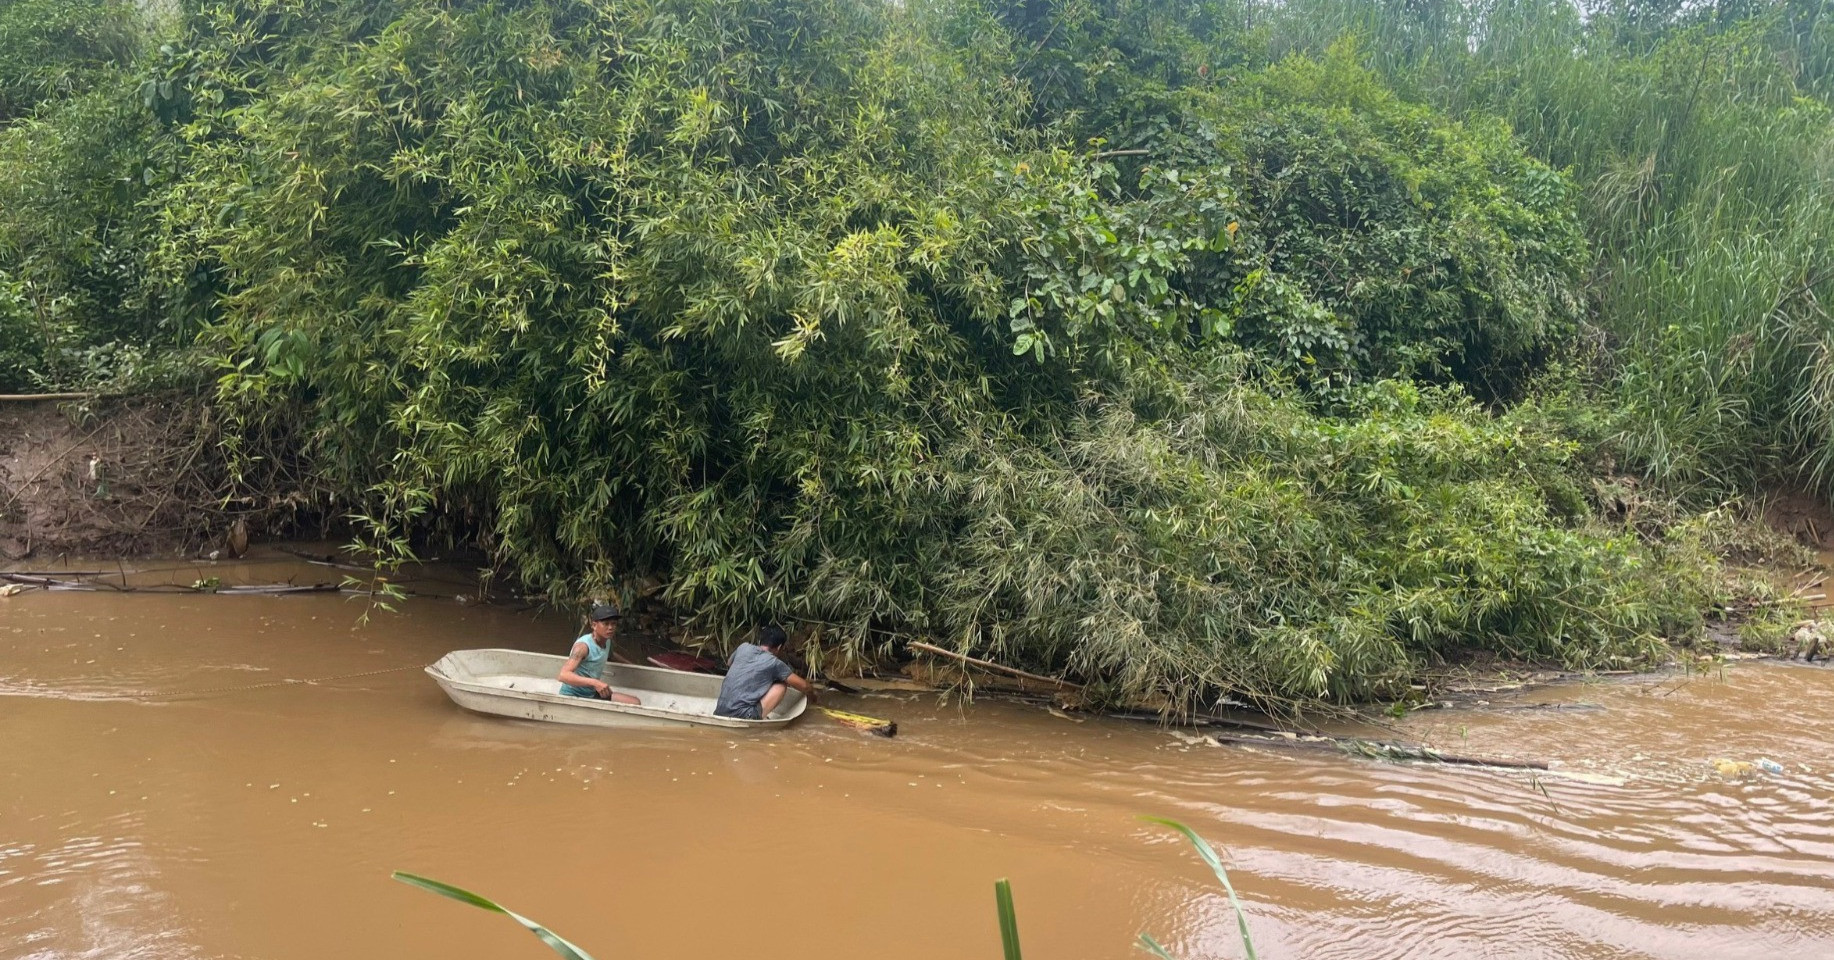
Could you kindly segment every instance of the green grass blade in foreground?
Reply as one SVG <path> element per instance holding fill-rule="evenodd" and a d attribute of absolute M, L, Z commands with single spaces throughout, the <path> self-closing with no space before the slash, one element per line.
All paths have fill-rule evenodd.
<path fill-rule="evenodd" d="M 393 879 L 463 903 L 508 916 L 532 932 L 552 950 L 567 960 L 594 960 L 588 953 L 534 921 L 507 909 L 484 897 L 458 887 L 435 880 L 395 870 L 392 874 Z"/>
<path fill-rule="evenodd" d="M 1140 933 L 1137 945 L 1161 960 L 1175 960 L 1156 940 L 1146 933 Z"/>
<path fill-rule="evenodd" d="M 997 908 L 1001 932 L 1004 960 L 1022 960 L 1014 906 L 1009 880 L 1002 879 L 995 882 Z"/>
<path fill-rule="evenodd" d="M 1202 859 L 1207 863 L 1224 886 L 1237 918 L 1241 936 L 1248 960 L 1257 960 L 1257 955 L 1248 927 L 1245 911 L 1217 854 L 1206 841 L 1184 824 L 1167 818 L 1143 816 L 1141 820 L 1170 827 L 1181 833 L 1194 845 Z"/>

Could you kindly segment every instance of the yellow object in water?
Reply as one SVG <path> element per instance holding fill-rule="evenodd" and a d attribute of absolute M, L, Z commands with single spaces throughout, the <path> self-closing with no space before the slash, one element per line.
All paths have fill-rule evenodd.
<path fill-rule="evenodd" d="M 895 737 L 898 725 L 892 721 L 825 708 L 818 707 L 825 715 L 845 725 L 886 737 Z"/>
<path fill-rule="evenodd" d="M 1756 769 L 1753 763 L 1742 761 L 1735 761 L 1727 759 L 1717 759 L 1712 762 L 1716 770 L 1721 776 L 1729 778 L 1740 779 L 1753 775 Z"/>

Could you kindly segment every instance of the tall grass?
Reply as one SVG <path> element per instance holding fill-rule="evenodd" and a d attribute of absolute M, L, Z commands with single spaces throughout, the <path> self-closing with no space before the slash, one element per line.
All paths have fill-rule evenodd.
<path fill-rule="evenodd" d="M 1416 5 L 1376 0 L 1299 0 L 1280 9 L 1273 48 L 1316 52 L 1345 34 L 1361 37 L 1366 60 L 1402 89 L 1460 115 L 1501 115 L 1534 154 L 1571 174 L 1584 190 L 1582 210 L 1597 256 L 1591 287 L 1602 341 L 1598 370 L 1617 418 L 1612 444 L 1624 466 L 1706 500 L 1773 482 L 1811 484 L 1825 494 L 1834 488 L 1834 380 L 1829 358 L 1834 329 L 1827 307 L 1834 292 L 1834 129 L 1828 99 L 1830 24 L 1821 3 L 1769 2 L 1732 8 L 1686 7 L 1653 20 L 1610 5 L 1586 10 L 1563 0 Z"/>

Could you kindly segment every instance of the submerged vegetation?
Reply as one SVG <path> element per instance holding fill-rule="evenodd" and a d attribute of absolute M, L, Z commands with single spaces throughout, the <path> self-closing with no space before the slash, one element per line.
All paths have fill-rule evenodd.
<path fill-rule="evenodd" d="M 1484 651 L 1590 668 L 1648 663 L 1728 597 L 1717 567 L 1737 511 L 1721 505 L 1778 483 L 1825 491 L 1834 479 L 1834 289 L 1833 26 L 1815 0 L 1706 5 L 1212 0 L 1179 5 L 1118 0 L 652 0 L 618 5 L 547 0 L 238 0 L 124 7 L 101 0 L 22 0 L 0 20 L 0 389 L 204 382 L 242 437 L 298 436 L 317 483 L 385 560 L 439 541 L 478 544 L 505 573 L 560 601 L 659 581 L 664 599 L 716 636 L 765 617 L 805 624 L 817 660 L 873 658 L 916 636 L 1083 680 L 1097 696 L 1195 710 L 1227 694 L 1273 706 L 1394 696 L 1433 661 Z M 22 31 L 10 12 L 36 4 L 83 29 Z"/>

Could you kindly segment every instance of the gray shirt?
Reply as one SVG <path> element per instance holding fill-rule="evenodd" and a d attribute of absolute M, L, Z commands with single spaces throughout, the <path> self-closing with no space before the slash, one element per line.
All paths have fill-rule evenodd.
<path fill-rule="evenodd" d="M 714 712 L 718 716 L 761 720 L 760 705 L 763 698 L 774 684 L 784 682 L 793 674 L 790 666 L 763 647 L 752 643 L 743 643 L 732 655 Z"/>

